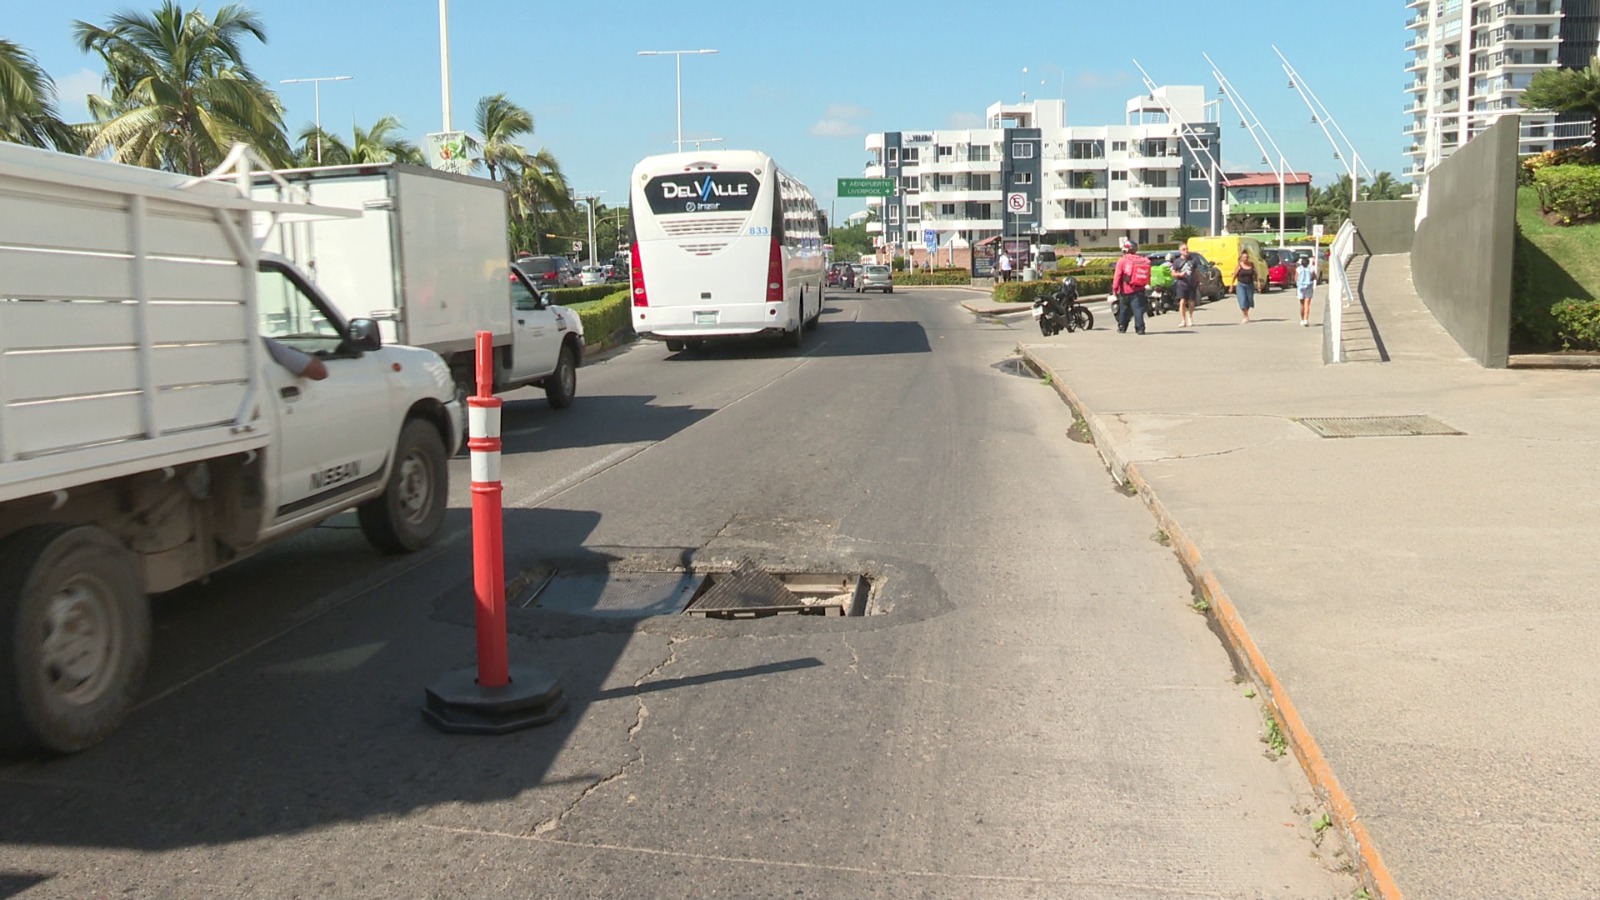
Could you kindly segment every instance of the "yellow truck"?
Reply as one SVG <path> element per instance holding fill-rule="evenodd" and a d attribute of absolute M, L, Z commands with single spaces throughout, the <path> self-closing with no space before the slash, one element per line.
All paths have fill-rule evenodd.
<path fill-rule="evenodd" d="M 1257 239 L 1245 236 L 1224 235 L 1212 237 L 1191 237 L 1187 242 L 1190 250 L 1203 256 L 1219 269 L 1226 292 L 1233 293 L 1235 282 L 1234 274 L 1241 252 L 1247 252 L 1255 265 L 1259 286 L 1266 286 L 1268 268 L 1261 243 Z"/>

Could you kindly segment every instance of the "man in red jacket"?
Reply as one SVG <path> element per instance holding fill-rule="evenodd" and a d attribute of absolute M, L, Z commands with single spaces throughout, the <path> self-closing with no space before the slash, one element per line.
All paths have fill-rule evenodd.
<path fill-rule="evenodd" d="M 1148 259 L 1138 254 L 1137 244 L 1131 241 L 1125 244 L 1123 254 L 1115 266 L 1111 290 L 1117 299 L 1117 332 L 1125 333 L 1131 316 L 1137 334 L 1143 335 L 1145 331 L 1146 290 L 1150 282 L 1151 265 Z"/>

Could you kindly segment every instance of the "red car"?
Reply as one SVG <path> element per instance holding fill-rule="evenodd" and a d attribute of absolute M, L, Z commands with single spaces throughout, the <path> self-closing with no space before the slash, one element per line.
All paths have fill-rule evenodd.
<path fill-rule="evenodd" d="M 1268 267 L 1267 279 L 1263 289 L 1268 290 L 1279 288 L 1292 289 L 1295 284 L 1295 258 L 1292 252 L 1273 249 L 1263 249 L 1263 255 Z"/>

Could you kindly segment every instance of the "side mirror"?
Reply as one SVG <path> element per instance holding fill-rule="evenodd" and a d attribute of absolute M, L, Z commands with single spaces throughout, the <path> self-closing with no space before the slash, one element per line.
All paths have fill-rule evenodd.
<path fill-rule="evenodd" d="M 368 318 L 357 318 L 349 321 L 349 332 L 348 345 L 353 349 L 360 351 L 376 351 L 382 347 L 381 337 L 377 322 Z"/>

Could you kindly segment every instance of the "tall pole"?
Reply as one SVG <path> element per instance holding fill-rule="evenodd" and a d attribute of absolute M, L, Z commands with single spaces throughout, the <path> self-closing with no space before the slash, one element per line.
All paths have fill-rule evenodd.
<path fill-rule="evenodd" d="M 448 0 L 439 0 L 441 68 L 443 132 L 452 132 L 451 98 L 448 29 Z"/>
<path fill-rule="evenodd" d="M 1221 91 L 1241 117 L 1241 125 L 1246 128 L 1261 151 L 1264 164 L 1271 165 L 1274 154 L 1279 162 L 1274 172 L 1279 186 L 1280 208 L 1278 246 L 1283 248 L 1286 217 L 1286 180 L 1285 176 L 1286 162 L 1282 152 L 1248 104 L 1207 54 L 1201 53 L 1209 65 Z M 1261 139 L 1263 135 L 1272 148 L 1270 155 Z"/>
<path fill-rule="evenodd" d="M 683 153 L 682 120 L 682 113 L 681 66 L 682 56 L 686 54 L 694 55 L 715 54 L 720 51 L 713 49 L 698 49 L 696 50 L 649 50 L 637 51 L 636 55 L 645 56 L 673 55 L 676 59 L 676 119 L 677 131 L 676 148 L 679 153 Z"/>
<path fill-rule="evenodd" d="M 324 81 L 343 81 L 352 80 L 354 76 L 342 75 L 310 78 L 297 78 L 281 80 L 281 84 L 312 83 L 314 87 L 314 110 L 316 134 L 315 159 L 318 166 L 322 165 L 322 134 L 320 115 L 320 83 Z"/>

